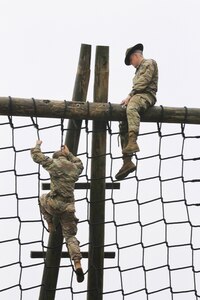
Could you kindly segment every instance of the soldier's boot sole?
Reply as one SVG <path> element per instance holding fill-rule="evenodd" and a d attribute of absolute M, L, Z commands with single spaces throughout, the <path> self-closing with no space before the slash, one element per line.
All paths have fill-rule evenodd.
<path fill-rule="evenodd" d="M 76 272 L 77 282 L 79 282 L 79 283 L 84 281 L 84 276 L 83 269 L 81 268 L 77 268 L 75 272 Z"/>
<path fill-rule="evenodd" d="M 129 163 L 123 166 L 116 175 L 115 177 L 117 180 L 121 180 L 127 177 L 128 175 L 136 170 L 136 168 L 135 164 L 132 163 L 134 162 L 129 162 Z"/>
<path fill-rule="evenodd" d="M 77 283 L 78 281 L 79 283 L 84 281 L 84 276 L 83 269 L 82 269 L 80 260 L 77 260 L 73 263 L 75 263 L 75 271 L 77 279 Z"/>

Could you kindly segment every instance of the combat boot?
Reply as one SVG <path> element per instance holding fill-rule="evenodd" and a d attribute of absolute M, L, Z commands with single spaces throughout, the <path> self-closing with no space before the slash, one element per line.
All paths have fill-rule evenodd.
<path fill-rule="evenodd" d="M 77 277 L 77 282 L 79 282 L 79 283 L 84 281 L 84 275 L 80 260 L 75 260 L 74 262 L 76 275 Z"/>
<path fill-rule="evenodd" d="M 122 151 L 123 154 L 130 155 L 132 154 L 140 151 L 139 147 L 136 141 L 137 141 L 137 136 L 134 131 L 130 132 L 129 131 L 128 138 L 128 143 L 127 145 Z"/>
<path fill-rule="evenodd" d="M 117 180 L 121 180 L 128 176 L 129 174 L 130 173 L 135 171 L 136 169 L 136 167 L 134 163 L 132 162 L 131 157 L 131 156 L 123 156 L 123 165 L 119 171 L 116 175 L 115 177 Z"/>

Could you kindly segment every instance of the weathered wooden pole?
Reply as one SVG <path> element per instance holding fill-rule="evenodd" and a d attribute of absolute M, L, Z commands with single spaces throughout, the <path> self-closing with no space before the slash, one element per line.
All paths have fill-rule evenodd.
<path fill-rule="evenodd" d="M 14 98 L 6 97 L 0 97 L 0 115 L 40 117 L 51 118 L 81 119 L 94 120 L 101 120 L 120 121 L 126 119 L 126 111 L 124 106 L 123 108 L 120 104 L 112 103 L 98 103 L 97 98 L 94 103 L 90 102 L 77 102 L 77 98 L 74 98 L 75 101 L 47 100 Z M 152 122 L 175 123 L 200 124 L 200 108 L 175 107 L 155 106 L 146 111 L 141 117 L 141 122 Z"/>
<path fill-rule="evenodd" d="M 101 300 L 103 296 L 103 277 L 104 255 L 104 232 L 105 210 L 105 188 L 106 152 L 106 121 L 93 121 L 92 148 L 91 177 L 90 204 L 89 236 L 89 249 L 88 272 L 88 289 L 87 300 Z M 95 102 L 100 102 L 102 103 L 107 102 L 108 94 L 109 57 L 109 47 L 99 46 L 96 49 L 95 73 L 94 92 L 94 96 Z"/>
<path fill-rule="evenodd" d="M 90 74 L 90 70 L 91 50 L 91 46 L 89 45 L 84 45 L 86 44 L 82 45 L 79 61 L 79 66 L 77 72 L 74 90 L 73 94 L 72 101 L 84 102 L 86 101 L 89 82 Z M 70 119 L 68 123 L 68 128 L 66 136 L 65 143 L 68 147 L 71 152 L 75 155 L 77 154 L 79 140 L 82 122 L 82 119 L 78 119 L 74 120 Z M 67 105 L 66 108 L 67 110 Z"/>
<path fill-rule="evenodd" d="M 55 295 L 58 276 L 61 256 L 62 254 L 63 236 L 61 227 L 57 217 L 54 217 L 54 223 L 56 226 L 56 232 L 50 234 L 49 237 L 48 246 L 46 254 L 45 264 L 43 273 L 42 284 L 40 292 L 39 300 L 51 300 L 55 299 Z M 91 47 L 90 45 L 86 45 L 82 44 L 81 47 L 78 66 L 72 100 L 76 99 L 78 101 L 85 101 L 87 93 L 89 81 L 90 73 Z M 81 121 L 75 121 L 76 123 L 75 125 L 72 120 L 69 120 L 65 143 L 67 144 L 71 152 L 75 155 L 77 154 L 78 145 L 80 133 L 81 125 Z"/>

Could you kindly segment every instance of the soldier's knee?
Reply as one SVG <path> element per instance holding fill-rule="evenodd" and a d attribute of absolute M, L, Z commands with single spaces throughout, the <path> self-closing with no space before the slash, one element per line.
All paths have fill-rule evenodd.
<path fill-rule="evenodd" d="M 131 109 L 133 109 L 138 110 L 140 107 L 142 103 L 142 99 L 141 95 L 136 94 L 136 95 L 133 96 L 130 100 L 127 106 L 127 111 Z"/>
<path fill-rule="evenodd" d="M 139 113 L 140 111 L 140 107 L 137 105 L 134 105 L 127 107 L 127 117 L 132 116 L 134 114 L 135 115 Z"/>
<path fill-rule="evenodd" d="M 67 240 L 66 241 L 68 245 L 75 244 L 75 245 L 79 245 L 79 241 L 74 237 L 69 237 L 65 239 Z"/>

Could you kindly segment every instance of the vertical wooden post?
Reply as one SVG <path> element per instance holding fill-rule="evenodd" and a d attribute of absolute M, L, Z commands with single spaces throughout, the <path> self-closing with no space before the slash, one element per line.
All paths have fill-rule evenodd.
<path fill-rule="evenodd" d="M 58 218 L 54 217 L 54 223 L 57 229 L 55 233 L 51 233 L 49 236 L 48 246 L 43 274 L 42 283 L 40 293 L 39 300 L 51 300 L 55 299 L 55 295 L 57 282 L 62 251 L 63 238 L 62 231 L 61 227 L 58 221 Z M 91 45 L 82 44 L 81 47 L 78 66 L 72 100 L 81 101 L 86 101 L 86 97 L 87 93 L 90 75 Z M 65 142 L 68 146 L 70 151 L 75 155 L 77 154 L 79 140 L 82 121 L 76 120 L 77 121 L 69 120 L 68 125 L 68 130 L 66 136 Z"/>
<path fill-rule="evenodd" d="M 91 175 L 90 207 L 89 245 L 88 277 L 88 289 L 87 300 L 98 300 L 102 299 L 103 285 L 104 248 L 104 232 L 105 210 L 105 181 L 106 159 L 106 121 L 93 121 L 92 150 Z M 94 91 L 94 96 L 95 102 L 100 102 L 104 103 L 107 102 L 108 94 L 109 57 L 109 48 L 104 46 L 98 46 L 96 49 L 95 74 Z"/>
<path fill-rule="evenodd" d="M 79 60 L 79 64 L 76 77 L 73 95 L 72 97 L 72 101 L 78 101 L 85 102 L 86 100 L 89 82 L 90 74 L 91 49 L 91 45 L 82 44 L 81 49 Z M 65 144 L 68 145 L 69 150 L 75 155 L 77 154 L 78 145 L 80 134 L 82 122 L 82 120 L 72 120 L 70 119 L 68 123 L 68 130 L 66 135 Z"/>

